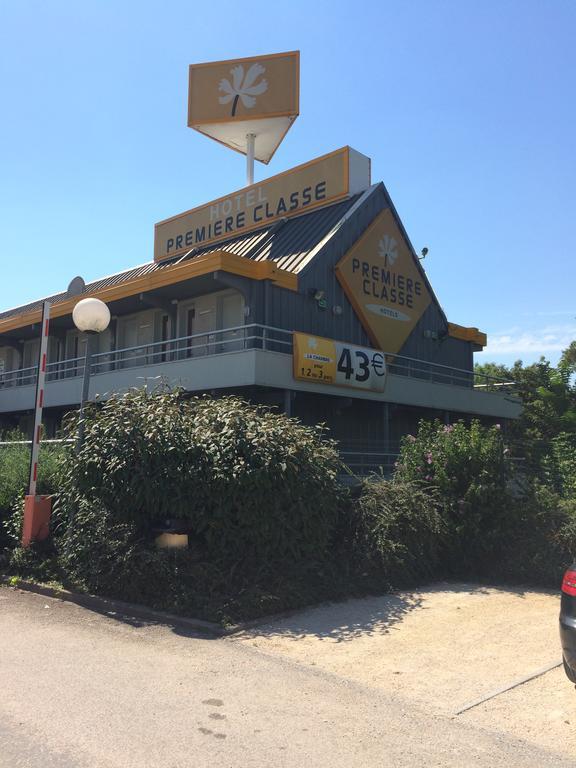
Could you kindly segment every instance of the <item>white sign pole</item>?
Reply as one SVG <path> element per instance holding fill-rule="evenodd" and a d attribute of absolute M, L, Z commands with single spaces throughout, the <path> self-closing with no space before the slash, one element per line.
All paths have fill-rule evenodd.
<path fill-rule="evenodd" d="M 251 186 L 254 182 L 254 166 L 255 144 L 256 134 L 246 134 L 247 148 L 247 155 L 246 153 L 247 163 L 246 167 L 247 171 L 247 186 Z"/>
<path fill-rule="evenodd" d="M 42 426 L 42 413 L 43 407 L 47 357 L 50 311 L 50 302 L 44 302 L 42 316 L 41 337 L 37 378 L 35 408 L 34 429 L 32 441 L 28 496 L 35 496 L 36 492 L 38 468 L 38 458 Z"/>

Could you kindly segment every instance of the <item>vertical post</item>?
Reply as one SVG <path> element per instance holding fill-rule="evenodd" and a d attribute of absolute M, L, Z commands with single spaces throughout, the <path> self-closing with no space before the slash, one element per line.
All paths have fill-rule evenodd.
<path fill-rule="evenodd" d="M 167 360 L 172 360 L 176 359 L 175 352 L 176 346 L 172 341 L 178 337 L 178 305 L 177 300 L 173 300 L 172 305 L 172 310 L 170 313 L 169 330 L 171 343 L 167 345 L 168 354 L 167 356 Z"/>
<path fill-rule="evenodd" d="M 91 368 L 93 340 L 97 334 L 94 332 L 86 332 L 86 351 L 85 356 L 83 378 L 81 399 L 80 406 L 79 419 L 78 436 L 76 446 L 76 451 L 78 454 L 83 444 L 85 431 L 84 416 L 85 405 L 89 397 L 89 389 Z"/>
<path fill-rule="evenodd" d="M 51 497 L 37 496 L 38 460 L 42 426 L 42 416 L 47 358 L 50 311 L 50 302 L 44 302 L 42 312 L 41 338 L 40 345 L 36 389 L 34 426 L 32 439 L 30 468 L 28 490 L 25 499 L 21 541 L 22 547 L 28 547 L 33 541 L 42 540 L 48 537 L 51 511 Z"/>
<path fill-rule="evenodd" d="M 50 302 L 44 302 L 42 313 L 42 325 L 38 367 L 36 387 L 36 392 L 34 426 L 32 441 L 29 479 L 28 490 L 28 495 L 32 496 L 36 495 L 38 464 L 38 458 L 41 435 L 42 423 L 42 413 L 43 407 L 48 343 L 50 312 Z"/>
<path fill-rule="evenodd" d="M 390 439 L 390 411 L 388 403 L 383 403 L 383 422 L 384 452 L 389 453 L 391 452 Z"/>
<path fill-rule="evenodd" d="M 247 160 L 246 168 L 247 174 L 247 186 L 253 185 L 254 181 L 254 164 L 255 142 L 256 134 L 246 134 L 247 146 L 247 152 L 246 156 Z"/>

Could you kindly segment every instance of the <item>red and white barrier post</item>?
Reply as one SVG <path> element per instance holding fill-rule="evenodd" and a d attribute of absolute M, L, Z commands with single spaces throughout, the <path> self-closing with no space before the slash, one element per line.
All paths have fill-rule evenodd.
<path fill-rule="evenodd" d="M 42 428 L 42 413 L 43 409 L 48 345 L 50 310 L 50 302 L 43 302 L 42 326 L 36 389 L 34 428 L 32 440 L 30 469 L 28 493 L 25 497 L 24 517 L 21 543 L 23 547 L 28 547 L 32 541 L 39 541 L 48 538 L 51 512 L 51 496 L 38 496 L 36 493 L 38 473 L 38 460 Z"/>

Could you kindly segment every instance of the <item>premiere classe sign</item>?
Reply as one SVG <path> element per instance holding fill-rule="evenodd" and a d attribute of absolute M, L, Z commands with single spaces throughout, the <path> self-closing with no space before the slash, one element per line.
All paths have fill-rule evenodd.
<path fill-rule="evenodd" d="M 176 257 L 194 248 L 203 246 L 263 227 L 279 218 L 294 216 L 337 201 L 369 187 L 369 159 L 348 147 L 341 149 L 234 193 L 155 224 L 154 253 L 155 261 Z"/>

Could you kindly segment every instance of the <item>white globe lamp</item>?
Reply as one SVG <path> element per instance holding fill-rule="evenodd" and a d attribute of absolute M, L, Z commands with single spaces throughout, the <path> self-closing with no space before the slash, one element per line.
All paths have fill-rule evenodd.
<path fill-rule="evenodd" d="M 75 305 L 72 315 L 75 326 L 81 331 L 88 333 L 99 333 L 107 329 L 111 318 L 108 306 L 103 302 L 96 298 L 87 298 L 80 301 Z"/>

